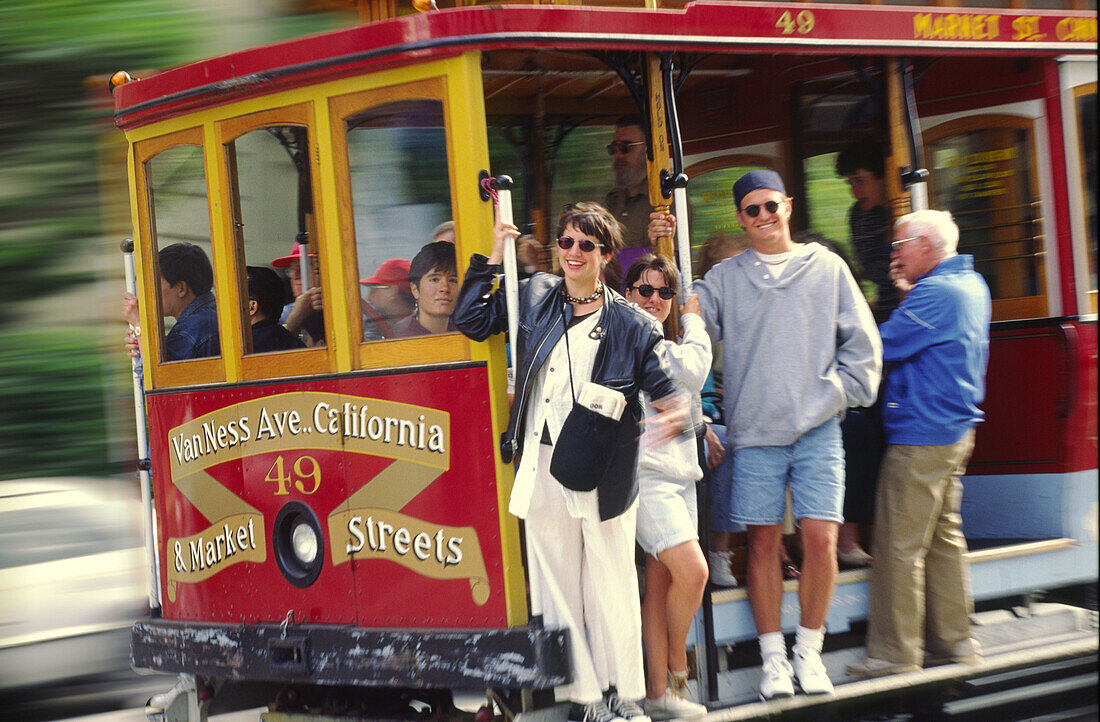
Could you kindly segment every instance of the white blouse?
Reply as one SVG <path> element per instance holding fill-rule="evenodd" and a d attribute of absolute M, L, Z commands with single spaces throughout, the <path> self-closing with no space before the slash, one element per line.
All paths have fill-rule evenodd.
<path fill-rule="evenodd" d="M 531 383 L 531 396 L 527 404 L 524 443 L 509 504 L 509 512 L 520 518 L 526 518 L 536 483 L 550 483 L 564 494 L 571 515 L 577 518 L 599 518 L 597 491 L 579 492 L 567 489 L 547 474 L 545 479 L 538 477 L 538 461 L 541 439 L 544 426 L 548 429 L 551 440 L 555 443 L 566 418 L 572 409 L 574 395 L 591 377 L 599 339 L 594 331 L 602 316 L 602 307 L 568 329 L 569 355 L 572 371 L 572 392 L 570 385 L 570 373 L 567 364 L 567 346 L 563 336 L 556 344 Z"/>

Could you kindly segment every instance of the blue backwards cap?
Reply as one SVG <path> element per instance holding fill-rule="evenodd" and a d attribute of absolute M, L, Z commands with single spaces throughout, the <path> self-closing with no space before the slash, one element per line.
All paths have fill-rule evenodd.
<path fill-rule="evenodd" d="M 764 189 L 775 190 L 786 196 L 787 194 L 784 184 L 779 174 L 771 170 L 754 170 L 746 173 L 735 182 L 732 190 L 736 206 L 739 211 L 744 197 L 755 190 Z"/>

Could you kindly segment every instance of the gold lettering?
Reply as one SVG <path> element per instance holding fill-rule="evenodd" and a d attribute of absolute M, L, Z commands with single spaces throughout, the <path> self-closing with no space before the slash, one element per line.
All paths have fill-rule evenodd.
<path fill-rule="evenodd" d="M 1059 41 L 1097 42 L 1097 20 L 1093 18 L 1064 18 L 1056 24 L 1056 36 Z"/>
<path fill-rule="evenodd" d="M 1013 28 L 1015 32 L 1012 39 L 1015 41 L 1037 41 L 1042 39 L 1046 36 L 1039 33 L 1039 28 L 1040 18 L 1036 16 L 1021 16 L 1013 20 Z"/>
<path fill-rule="evenodd" d="M 932 34 L 932 15 L 925 13 L 918 13 L 914 15 L 914 39 L 924 39 L 931 38 Z"/>

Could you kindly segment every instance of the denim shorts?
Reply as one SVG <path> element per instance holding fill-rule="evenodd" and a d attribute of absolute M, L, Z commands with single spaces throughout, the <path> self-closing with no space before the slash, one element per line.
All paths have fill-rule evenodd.
<path fill-rule="evenodd" d="M 748 525 L 774 525 L 783 523 L 785 506 L 785 489 L 791 487 L 793 515 L 796 521 L 806 518 L 843 523 L 844 477 L 844 459 L 839 416 L 835 416 L 807 432 L 789 445 L 747 447 L 734 450 L 729 519 Z"/>
<path fill-rule="evenodd" d="M 719 465 L 710 475 L 707 482 L 710 504 L 710 529 L 715 532 L 726 533 L 736 533 L 745 531 L 745 526 L 732 518 L 733 511 L 731 507 L 732 498 L 733 456 L 727 448 L 726 453 Z M 719 436 L 725 440 L 724 431 Z"/>

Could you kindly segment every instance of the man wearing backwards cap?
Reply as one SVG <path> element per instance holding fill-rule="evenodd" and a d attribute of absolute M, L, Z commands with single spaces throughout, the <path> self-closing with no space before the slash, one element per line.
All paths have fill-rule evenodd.
<path fill-rule="evenodd" d="M 359 283 L 370 286 L 366 300 L 361 300 L 363 316 L 363 341 L 369 341 L 395 337 L 394 328 L 400 321 L 409 317 L 413 312 L 415 303 L 409 280 L 410 261 L 403 259 L 391 259 L 382 263 L 373 276 L 361 279 Z"/>
<path fill-rule="evenodd" d="M 737 218 L 752 243 L 749 251 L 721 262 L 693 286 L 712 339 L 723 343 L 724 406 L 728 445 L 733 454 L 730 485 L 729 520 L 747 525 L 749 539 L 748 592 L 759 637 L 763 667 L 760 691 L 762 699 L 792 696 L 795 678 L 806 694 L 833 694 L 833 687 L 820 658 L 826 614 L 833 594 L 837 572 L 836 542 L 839 524 L 843 521 L 844 467 L 839 419 L 848 406 L 869 406 L 875 399 L 881 372 L 882 346 L 871 312 L 845 262 L 818 243 L 793 244 L 789 224 L 793 206 L 780 175 L 767 169 L 746 172 L 733 186 Z M 790 662 L 781 629 L 782 580 L 779 554 L 787 484 L 791 487 L 793 512 L 802 532 L 803 560 L 799 586 L 801 617 Z M 655 214 L 650 226 L 650 236 L 672 233 L 672 220 Z"/>

